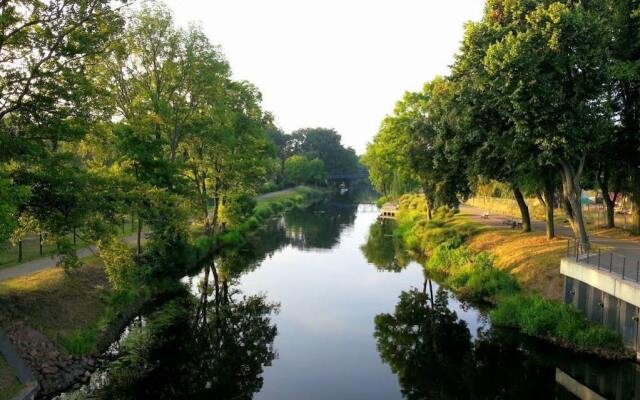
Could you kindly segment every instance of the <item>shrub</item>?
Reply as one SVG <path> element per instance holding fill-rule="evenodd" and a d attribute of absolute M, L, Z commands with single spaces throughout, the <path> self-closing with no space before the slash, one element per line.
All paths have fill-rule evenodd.
<path fill-rule="evenodd" d="M 115 290 L 120 290 L 133 284 L 136 268 L 133 251 L 128 245 L 115 238 L 107 240 L 98 242 L 99 255 L 105 266 L 105 272 L 110 283 Z"/>
<path fill-rule="evenodd" d="M 615 333 L 601 326 L 594 325 L 585 330 L 577 332 L 575 339 L 577 345 L 584 348 L 595 347 L 600 347 L 616 349 L 621 349 L 622 347 L 619 336 Z"/>
<path fill-rule="evenodd" d="M 492 258 L 487 252 L 480 252 L 474 259 L 472 263 L 468 264 L 468 268 L 453 276 L 451 280 L 451 286 L 460 291 L 468 297 L 478 300 L 494 298 L 499 295 L 503 295 L 517 293 L 520 289 L 519 285 L 516 279 L 507 272 L 496 269 L 493 264 Z"/>
<path fill-rule="evenodd" d="M 92 353 L 97 350 L 98 332 L 96 328 L 89 328 L 85 329 L 79 329 L 73 332 L 67 337 L 62 338 L 62 344 L 69 354 L 80 356 Z"/>
<path fill-rule="evenodd" d="M 256 206 L 256 201 L 253 196 L 246 193 L 242 193 L 231 196 L 224 209 L 224 215 L 226 220 L 232 225 L 237 225 L 241 223 L 252 215 Z"/>
<path fill-rule="evenodd" d="M 575 345 L 579 348 L 586 349 L 597 347 L 616 349 L 622 349 L 622 344 L 620 338 L 616 333 L 609 331 L 604 327 L 592 324 L 583 313 L 571 306 L 545 299 L 539 296 L 532 296 L 527 298 L 519 296 L 511 296 L 501 300 L 497 307 L 490 314 L 492 322 L 497 325 L 517 327 L 527 334 L 534 336 L 546 336 L 555 337 Z"/>
<path fill-rule="evenodd" d="M 464 247 L 453 247 L 447 244 L 442 244 L 436 248 L 425 266 L 428 271 L 435 271 L 452 273 L 469 263 L 472 258 L 472 254 L 471 251 Z"/>
<path fill-rule="evenodd" d="M 495 325 L 515 328 L 519 328 L 521 325 L 521 308 L 527 306 L 521 303 L 529 301 L 528 299 L 518 296 L 510 296 L 501 299 L 497 307 L 490 312 L 491 320 Z"/>

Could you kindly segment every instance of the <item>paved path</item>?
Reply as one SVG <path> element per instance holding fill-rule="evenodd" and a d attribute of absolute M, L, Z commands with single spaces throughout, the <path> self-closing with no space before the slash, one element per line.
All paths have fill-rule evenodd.
<path fill-rule="evenodd" d="M 626 271 L 625 276 L 640 276 L 639 261 L 640 263 L 640 242 L 632 240 L 616 239 L 592 235 L 590 235 L 591 243 L 599 247 L 605 247 L 611 249 L 601 256 L 601 265 L 606 267 L 612 264 L 612 269 L 622 275 L 623 265 Z M 497 228 L 508 229 L 512 229 L 508 226 L 503 221 L 512 221 L 514 217 L 490 213 L 489 217 L 485 219 L 481 217 L 485 210 L 479 208 L 466 205 L 462 205 L 460 208 L 462 212 L 470 216 L 472 220 Z M 570 238 L 574 237 L 573 232 L 568 226 L 556 224 L 555 229 L 556 235 L 560 237 Z M 532 221 L 532 231 L 546 232 L 546 221 Z M 609 253 L 611 252 L 615 253 L 611 259 Z M 595 256 L 591 261 L 597 263 Z"/>
<path fill-rule="evenodd" d="M 34 273 L 48 268 L 55 267 L 60 260 L 60 256 L 54 256 L 50 257 L 41 258 L 0 270 L 0 281 Z M 90 246 L 78 250 L 76 255 L 80 258 L 84 258 L 98 253 L 95 246 Z M 137 232 L 124 238 L 123 241 L 128 244 L 133 245 L 137 244 Z"/>

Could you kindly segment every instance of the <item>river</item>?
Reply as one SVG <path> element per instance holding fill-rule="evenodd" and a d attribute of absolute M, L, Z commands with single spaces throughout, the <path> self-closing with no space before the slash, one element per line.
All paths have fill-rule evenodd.
<path fill-rule="evenodd" d="M 493 328 L 480 308 L 464 303 L 424 275 L 422 267 L 408 256 L 391 236 L 392 226 L 378 224 L 374 207 L 332 203 L 286 213 L 274 221 L 243 250 L 224 253 L 200 273 L 184 279 L 188 294 L 175 297 L 134 324 L 135 334 L 120 348 L 108 368 L 109 383 L 98 392 L 104 398 L 198 398 L 271 400 L 308 399 L 564 399 L 587 398 L 634 399 L 640 391 L 640 376 L 636 364 L 605 362 L 567 352 L 509 330 Z"/>

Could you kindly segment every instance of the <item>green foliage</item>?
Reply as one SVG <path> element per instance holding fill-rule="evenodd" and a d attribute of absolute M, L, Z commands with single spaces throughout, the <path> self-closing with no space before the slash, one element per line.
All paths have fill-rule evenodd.
<path fill-rule="evenodd" d="M 224 214 L 225 218 L 232 226 L 237 225 L 249 218 L 253 213 L 257 203 L 253 195 L 242 193 L 230 197 L 227 204 L 224 209 Z"/>
<path fill-rule="evenodd" d="M 497 307 L 490 313 L 492 322 L 497 325 L 507 326 L 520 328 L 524 332 L 533 336 L 558 338 L 566 342 L 575 344 L 579 348 L 588 350 L 596 347 L 617 350 L 622 349 L 622 343 L 618 335 L 601 326 L 590 323 L 583 314 L 572 306 L 563 304 L 537 296 L 526 297 L 520 296 L 509 296 L 501 300 Z"/>
<path fill-rule="evenodd" d="M 284 175 L 286 182 L 299 185 L 304 184 L 318 184 L 323 182 L 327 175 L 323 161 L 317 158 L 312 160 L 300 155 L 295 155 L 286 159 L 284 165 Z"/>
<path fill-rule="evenodd" d="M 56 240 L 56 244 L 57 252 L 60 256 L 59 265 L 63 267 L 67 273 L 82 266 L 82 264 L 76 253 L 77 250 L 71 238 L 67 237 L 61 237 Z"/>
<path fill-rule="evenodd" d="M 510 273 L 495 268 L 489 254 L 485 252 L 481 252 L 475 256 L 471 264 L 468 264 L 457 272 L 452 274 L 447 281 L 455 289 L 464 296 L 477 300 L 490 299 L 495 299 L 498 295 L 502 296 L 508 294 L 519 293 L 520 287 L 516 279 Z"/>
<path fill-rule="evenodd" d="M 113 238 L 98 242 L 99 255 L 104 264 L 107 277 L 110 283 L 115 290 L 121 290 L 136 284 L 137 271 L 133 250 L 126 244 L 116 238 Z"/>
<path fill-rule="evenodd" d="M 319 159 L 329 175 L 342 174 L 354 174 L 360 172 L 360 166 L 358 157 L 353 149 L 342 145 L 341 141 L 341 137 L 334 129 L 318 128 L 306 128 L 295 131 L 291 135 L 290 146 L 292 154 L 297 154 L 310 160 Z"/>
<path fill-rule="evenodd" d="M 97 351 L 97 344 L 99 333 L 95 327 L 90 327 L 92 328 L 80 329 L 75 331 L 69 336 L 64 339 L 62 344 L 69 354 L 77 356 L 81 356 L 94 353 Z"/>

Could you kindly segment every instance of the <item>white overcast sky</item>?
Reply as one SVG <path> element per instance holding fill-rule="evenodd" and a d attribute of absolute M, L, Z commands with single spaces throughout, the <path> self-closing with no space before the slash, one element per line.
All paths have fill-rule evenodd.
<path fill-rule="evenodd" d="M 462 38 L 464 21 L 480 19 L 484 0 L 166 0 L 180 25 L 198 21 L 214 44 L 219 45 L 229 61 L 236 79 L 246 79 L 257 85 L 263 94 L 263 107 L 275 114 L 277 124 L 287 132 L 300 128 L 322 126 L 336 129 L 343 136 L 343 142 L 362 153 L 375 134 L 383 117 L 390 112 L 406 90 L 419 90 L 423 83 L 438 75 L 445 75 Z"/>

